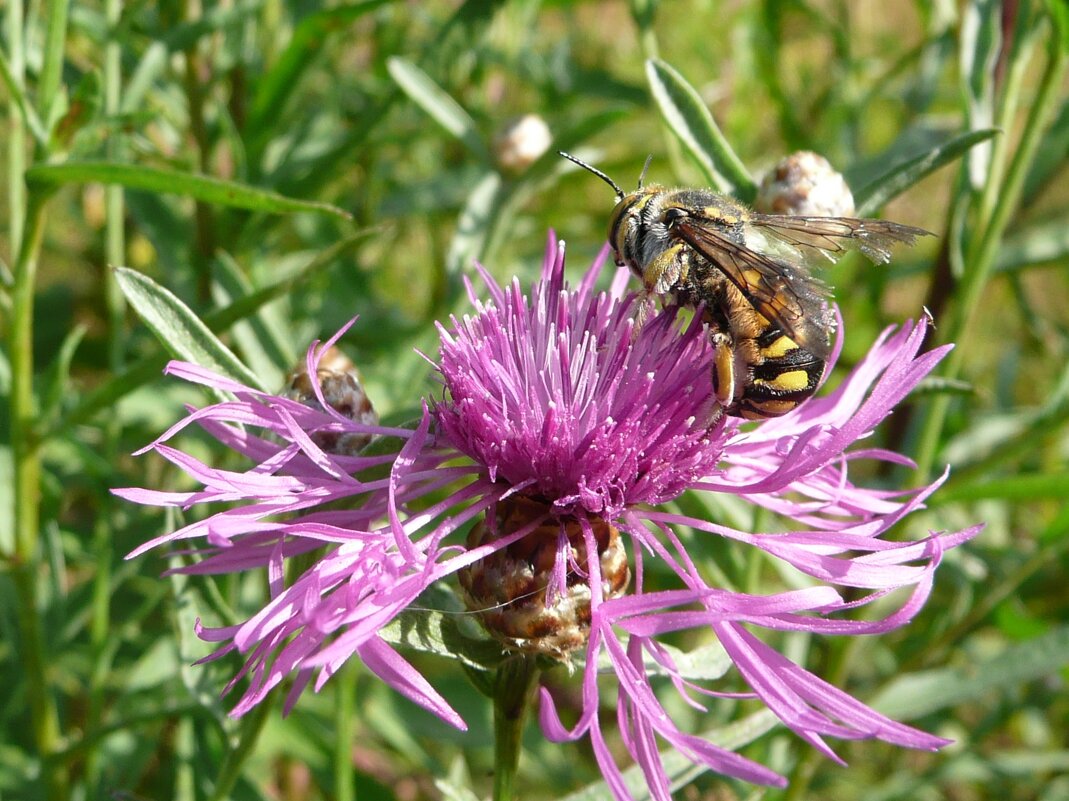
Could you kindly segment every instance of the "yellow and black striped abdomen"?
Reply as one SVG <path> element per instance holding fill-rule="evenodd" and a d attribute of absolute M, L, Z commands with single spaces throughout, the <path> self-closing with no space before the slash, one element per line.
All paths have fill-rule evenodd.
<path fill-rule="evenodd" d="M 786 414 L 814 393 L 823 375 L 825 362 L 795 342 L 773 326 L 754 340 L 759 356 L 750 366 L 752 373 L 750 381 L 745 383 L 742 394 L 727 412 L 749 419 L 761 419 Z"/>

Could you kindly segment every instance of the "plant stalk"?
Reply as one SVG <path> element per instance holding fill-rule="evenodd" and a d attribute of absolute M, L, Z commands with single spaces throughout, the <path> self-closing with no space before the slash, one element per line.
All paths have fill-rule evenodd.
<path fill-rule="evenodd" d="M 999 188 L 989 222 L 973 241 L 966 258 L 966 271 L 956 292 L 956 310 L 947 329 L 947 341 L 965 343 L 974 319 L 982 293 L 988 282 L 1001 241 L 1013 212 L 1018 206 L 1023 185 L 1044 129 L 1056 106 L 1068 56 L 1058 41 L 1058 31 L 1051 29 L 1048 61 L 1040 82 L 1036 100 L 1031 104 L 1022 134 L 1003 182 Z M 948 395 L 939 395 L 933 400 L 920 433 L 915 481 L 919 486 L 930 480 L 951 400 Z M 959 346 L 946 357 L 940 375 L 945 378 L 958 378 L 963 363 L 964 349 Z M 1003 103 L 1012 103 L 1004 98 Z"/>
<path fill-rule="evenodd" d="M 19 253 L 24 222 L 26 189 L 24 183 L 26 135 L 22 113 L 13 92 L 8 101 L 8 225 L 12 254 Z M 21 2 L 8 2 L 6 12 L 6 19 L 9 68 L 13 82 L 18 90 L 23 90 L 25 67 L 23 44 L 23 11 Z"/>
<path fill-rule="evenodd" d="M 502 663 L 495 678 L 494 701 L 495 767 L 492 801 L 513 801 L 515 780 L 519 763 L 524 723 L 533 698 L 534 691 L 540 671 L 535 657 L 519 655 Z"/>
<path fill-rule="evenodd" d="M 112 570 L 114 533 L 121 528 L 122 512 L 111 495 L 105 495 L 100 503 L 98 520 L 94 528 L 93 547 L 95 566 L 92 594 L 92 608 L 89 630 L 93 659 L 87 716 L 88 728 L 93 731 L 103 724 L 106 684 L 114 656 L 111 640 L 111 614 Z M 109 373 L 119 375 L 125 366 L 125 301 L 111 268 L 125 263 L 124 200 L 123 188 L 118 185 L 106 185 L 104 189 L 105 237 L 104 291 L 108 330 L 108 353 Z M 122 81 L 120 44 L 115 37 L 122 10 L 122 0 L 106 0 L 104 9 L 108 35 L 103 61 L 103 105 L 105 114 L 111 121 L 120 112 Z M 121 426 L 116 416 L 108 416 L 103 425 L 103 450 L 110 463 L 117 464 Z M 94 747 L 87 755 L 85 777 L 88 792 L 93 795 L 98 789 L 102 764 L 100 751 Z M 106 149 L 109 161 L 122 161 L 122 135 L 117 131 L 107 138 Z"/>
<path fill-rule="evenodd" d="M 337 697 L 337 706 L 335 718 L 334 781 L 334 798 L 338 801 L 355 801 L 355 779 L 353 757 L 353 750 L 356 734 L 356 708 L 358 671 L 355 660 L 350 660 L 335 677 Z"/>
<path fill-rule="evenodd" d="M 13 301 L 9 348 L 12 381 L 10 409 L 14 476 L 14 529 L 13 577 L 18 601 L 18 617 L 20 633 L 20 657 L 26 682 L 34 741 L 42 762 L 46 798 L 66 799 L 66 774 L 63 766 L 51 761 L 60 744 L 60 729 L 57 705 L 48 687 L 49 670 L 38 612 L 39 518 L 41 462 L 40 445 L 35 428 L 37 416 L 33 385 L 34 370 L 33 349 L 33 305 L 37 263 L 44 232 L 47 200 L 38 193 L 30 193 L 14 273 Z"/>
<path fill-rule="evenodd" d="M 252 709 L 241 721 L 236 740 L 228 751 L 216 779 L 209 801 L 222 801 L 229 799 L 247 760 L 252 754 L 264 726 L 274 707 L 274 699 L 276 694 L 272 693 Z"/>

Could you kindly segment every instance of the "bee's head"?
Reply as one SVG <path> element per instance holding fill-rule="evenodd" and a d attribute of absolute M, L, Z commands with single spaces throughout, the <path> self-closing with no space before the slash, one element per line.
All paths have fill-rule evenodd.
<path fill-rule="evenodd" d="M 615 262 L 619 266 L 628 266 L 638 277 L 642 278 L 642 271 L 635 256 L 635 246 L 638 233 L 638 213 L 652 194 L 658 190 L 654 188 L 643 188 L 643 183 L 653 155 L 647 158 L 638 182 L 638 188 L 634 192 L 627 194 L 606 174 L 587 163 L 567 153 L 558 150 L 558 154 L 600 178 L 610 186 L 615 193 L 617 203 L 611 215 L 608 230 L 608 239 L 613 249 Z"/>

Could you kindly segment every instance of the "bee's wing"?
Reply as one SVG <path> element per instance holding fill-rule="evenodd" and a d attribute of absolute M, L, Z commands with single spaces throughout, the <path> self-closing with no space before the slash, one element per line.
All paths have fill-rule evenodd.
<path fill-rule="evenodd" d="M 882 220 L 841 217 L 817 217 L 755 214 L 750 215 L 748 223 L 763 236 L 792 248 L 804 258 L 819 254 L 834 260 L 848 249 L 858 250 L 873 262 L 883 264 L 890 262 L 891 248 L 896 244 L 913 244 L 917 236 L 932 235 L 924 229 Z"/>
<path fill-rule="evenodd" d="M 697 215 L 679 221 L 672 230 L 731 281 L 760 314 L 776 325 L 800 346 L 824 360 L 830 354 L 828 332 L 834 325 L 834 319 L 825 301 L 831 293 L 826 285 L 810 275 L 808 268 L 802 261 L 790 261 L 755 251 L 733 240 L 714 224 Z"/>

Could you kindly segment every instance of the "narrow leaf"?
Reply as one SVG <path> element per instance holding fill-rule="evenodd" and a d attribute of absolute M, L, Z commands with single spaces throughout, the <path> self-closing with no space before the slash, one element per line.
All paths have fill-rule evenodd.
<path fill-rule="evenodd" d="M 732 662 L 722 644 L 718 642 L 713 642 L 687 652 L 671 646 L 662 644 L 663 648 L 669 653 L 674 663 L 676 674 L 685 680 L 715 680 L 725 675 L 732 666 Z M 666 676 L 670 673 L 650 656 L 646 655 L 644 662 L 646 675 Z M 600 654 L 598 669 L 606 672 L 612 670 L 612 664 L 608 654 Z"/>
<path fill-rule="evenodd" d="M 120 288 L 131 305 L 164 346 L 172 355 L 214 370 L 254 388 L 265 389 L 257 378 L 210 330 L 178 297 L 143 274 L 128 268 L 115 268 L 115 274 Z"/>
<path fill-rule="evenodd" d="M 276 282 L 236 299 L 228 306 L 206 315 L 205 320 L 213 331 L 224 331 L 235 322 L 246 318 L 271 301 L 290 293 L 294 288 L 318 274 L 348 253 L 361 241 L 382 230 L 381 228 L 369 228 L 360 230 L 325 249 L 307 262 L 297 267 L 282 277 Z"/>
<path fill-rule="evenodd" d="M 351 214 L 330 204 L 289 198 L 270 191 L 235 182 L 180 171 L 120 163 L 87 161 L 32 166 L 26 173 L 27 183 L 45 186 L 56 186 L 69 183 L 91 183 L 118 184 L 131 189 L 188 196 L 204 202 L 268 213 L 320 212 L 351 220 Z"/>
<path fill-rule="evenodd" d="M 985 141 L 1000 133 L 998 129 L 989 128 L 968 132 L 957 136 L 925 153 L 898 163 L 860 190 L 854 193 L 857 215 L 862 217 L 874 214 L 887 203 L 939 168 L 959 158 L 977 144 Z"/>
<path fill-rule="evenodd" d="M 1062 262 L 1069 257 L 1069 226 L 1059 217 L 1050 222 L 1035 225 L 1011 237 L 1000 247 L 996 260 L 995 269 L 999 271 L 1013 271 L 1039 264 L 1057 262 Z"/>
<path fill-rule="evenodd" d="M 297 360 L 297 356 L 288 338 L 269 324 L 264 313 L 266 309 L 262 307 L 256 313 L 234 325 L 231 330 L 234 346 L 248 366 L 269 385 L 274 387 L 281 386 L 285 376 L 284 372 L 293 368 Z M 213 263 L 212 297 L 219 307 L 229 306 L 235 299 L 253 294 L 256 288 L 233 256 L 225 251 L 220 251 Z"/>
<path fill-rule="evenodd" d="M 902 676 L 892 681 L 872 702 L 873 707 L 897 720 L 909 720 L 995 692 L 1005 691 L 1030 681 L 1059 672 L 1069 661 L 1069 626 L 1063 625 L 1044 635 L 1006 649 L 997 656 L 972 662 L 962 667 L 931 670 Z"/>
<path fill-rule="evenodd" d="M 394 80 L 406 95 L 444 128 L 458 139 L 477 157 L 486 164 L 491 163 L 491 157 L 475 122 L 464 108 L 425 72 L 413 63 L 400 57 L 392 57 L 387 60 L 387 68 Z"/>
<path fill-rule="evenodd" d="M 730 193 L 749 203 L 756 196 L 757 186 L 742 162 L 731 148 L 697 91 L 673 68 L 663 61 L 652 59 L 646 62 L 646 71 L 652 94 L 670 128 L 690 153 L 704 173 L 711 186 L 721 192 Z"/>
<path fill-rule="evenodd" d="M 48 367 L 41 411 L 41 418 L 48 419 L 60 409 L 68 395 L 71 367 L 75 352 L 87 332 L 86 326 L 79 324 L 67 332 L 57 353 Z"/>
<path fill-rule="evenodd" d="M 214 311 L 205 316 L 204 321 L 213 332 L 225 331 L 236 322 L 254 313 L 265 304 L 292 291 L 294 287 L 322 271 L 375 229 L 368 229 L 357 233 L 323 251 L 291 274 L 285 276 L 275 283 L 239 298 L 225 308 Z M 86 395 L 79 404 L 58 422 L 55 429 L 47 432 L 46 436 L 53 436 L 73 426 L 84 422 L 138 388 L 158 378 L 167 358 L 160 353 L 146 356 Z"/>
<path fill-rule="evenodd" d="M 1065 99 L 1062 104 L 1055 119 L 1044 133 L 1033 160 L 1029 167 L 1022 192 L 1023 201 L 1027 206 L 1037 200 L 1048 183 L 1056 178 L 1069 154 L 1069 99 Z"/>

